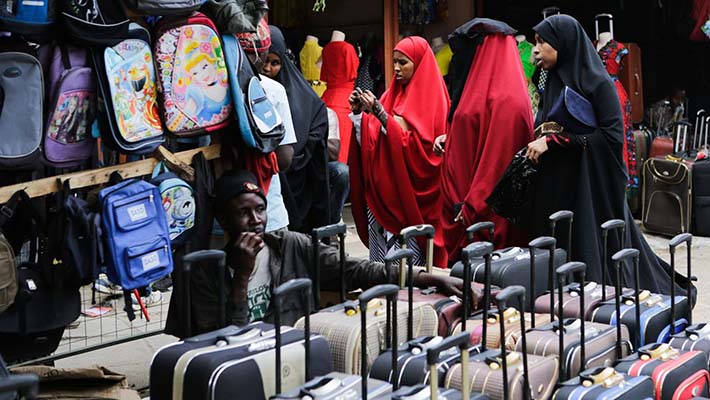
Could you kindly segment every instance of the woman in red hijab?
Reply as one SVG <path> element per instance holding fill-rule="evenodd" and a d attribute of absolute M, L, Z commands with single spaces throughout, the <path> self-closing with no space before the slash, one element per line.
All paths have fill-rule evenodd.
<path fill-rule="evenodd" d="M 354 88 L 359 62 L 355 49 L 352 45 L 344 41 L 336 41 L 328 44 L 324 47 L 322 54 L 322 65 L 320 79 L 327 83 L 327 89 L 321 98 L 329 109 L 333 110 L 337 114 L 340 136 L 340 149 L 337 161 L 347 165 L 352 127 L 352 122 L 349 118 L 350 110 L 349 97 Z"/>
<path fill-rule="evenodd" d="M 386 252 L 399 246 L 396 236 L 404 227 L 426 223 L 438 227 L 441 207 L 440 184 L 440 157 L 433 153 L 434 139 L 445 132 L 447 115 L 450 103 L 447 91 L 433 54 L 426 40 L 420 37 L 406 37 L 394 48 L 394 68 L 395 78 L 379 102 L 370 91 L 363 92 L 357 89 L 350 96 L 352 115 L 357 140 L 353 140 L 350 147 L 351 198 L 353 213 L 361 240 L 369 247 L 371 261 L 383 261 Z M 446 266 L 446 257 L 441 229 L 436 230 L 434 260 L 437 266 Z M 412 241 L 406 244 L 416 252 L 415 265 L 423 265 L 424 241 Z"/>
<path fill-rule="evenodd" d="M 449 129 L 445 141 L 444 161 L 442 169 L 443 210 L 440 217 L 449 261 L 456 261 L 460 251 L 466 244 L 466 227 L 481 221 L 491 221 L 495 223 L 495 244 L 498 248 L 516 244 L 520 245 L 526 238 L 503 218 L 493 213 L 486 201 L 516 152 L 525 147 L 533 138 L 533 119 L 527 85 L 512 28 L 501 22 L 484 19 L 475 19 L 456 30 L 452 35 L 450 41 L 452 48 L 458 46 L 465 47 L 468 59 L 451 60 L 460 73 L 452 78 L 452 91 L 454 98 Z"/>

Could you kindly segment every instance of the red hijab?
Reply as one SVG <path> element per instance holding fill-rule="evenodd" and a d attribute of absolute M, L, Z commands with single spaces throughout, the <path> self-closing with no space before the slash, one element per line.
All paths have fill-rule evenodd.
<path fill-rule="evenodd" d="M 350 113 L 349 96 L 353 90 L 359 65 L 359 60 L 354 47 L 349 43 L 342 41 L 328 43 L 324 48 L 322 55 L 322 63 L 320 79 L 327 83 L 327 89 L 321 97 L 327 107 L 335 111 L 338 117 L 340 137 L 340 150 L 338 160 L 343 163 L 347 163 L 348 159 L 350 140 L 352 129 L 352 122 L 348 116 Z"/>
<path fill-rule="evenodd" d="M 386 134 L 381 132 L 381 124 L 375 117 L 363 113 L 361 146 L 350 146 L 351 201 L 360 239 L 367 245 L 368 237 L 366 207 L 370 208 L 377 221 L 388 231 L 396 234 L 406 227 L 424 223 L 433 225 L 438 228 L 441 207 L 440 184 L 440 168 L 441 158 L 433 154 L 433 140 L 445 132 L 450 100 L 434 56 L 425 39 L 418 37 L 408 37 L 399 42 L 395 49 L 403 54 L 414 63 L 413 76 L 406 86 L 394 79 L 380 100 L 389 117 L 386 128 Z M 446 256 L 441 229 L 436 229 L 434 261 L 437 266 L 446 266 Z M 402 117 L 410 128 L 406 132 L 394 119 L 394 115 Z M 423 239 L 419 242 L 421 250 L 426 248 Z"/>
<path fill-rule="evenodd" d="M 525 237 L 514 231 L 507 220 L 493 213 L 485 202 L 516 152 L 526 146 L 533 138 L 533 119 L 526 81 L 516 43 L 512 35 L 492 34 L 486 37 L 478 49 L 466 79 L 459 105 L 453 116 L 447 136 L 442 174 L 443 211 L 440 220 L 450 261 L 456 260 L 466 240 L 465 228 L 476 222 L 491 221 L 495 223 L 495 243 L 498 248 L 520 243 Z M 455 215 L 454 204 L 463 202 L 464 222 L 454 222 Z"/>

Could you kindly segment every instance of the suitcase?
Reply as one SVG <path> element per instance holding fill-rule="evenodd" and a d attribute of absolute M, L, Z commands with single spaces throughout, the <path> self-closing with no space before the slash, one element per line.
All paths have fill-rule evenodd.
<path fill-rule="evenodd" d="M 623 43 L 629 53 L 622 59 L 622 67 L 619 72 L 619 79 L 626 90 L 631 104 L 631 119 L 633 123 L 641 123 L 644 118 L 644 102 L 642 62 L 641 48 L 635 43 Z"/>
<path fill-rule="evenodd" d="M 359 376 L 335 372 L 312 379 L 301 386 L 290 391 L 284 392 L 271 398 L 271 400 L 303 399 L 320 400 L 363 399 L 391 399 L 392 385 L 384 381 L 368 378 L 367 369 L 362 369 Z M 361 334 L 359 339 L 360 343 L 360 349 L 367 348 L 369 344 L 367 316 L 372 300 L 382 296 L 387 296 L 386 317 L 389 322 L 386 331 L 388 347 L 392 340 L 398 336 L 396 318 L 398 314 L 396 297 L 399 290 L 399 286 L 387 284 L 375 286 L 362 293 L 358 299 L 358 311 L 360 315 Z M 361 365 L 367 364 L 369 356 L 367 352 L 354 352 L 361 357 Z M 391 363 L 396 366 L 392 374 L 397 375 L 397 363 Z M 308 359 L 305 364 L 308 366 Z M 277 365 L 281 364 L 277 360 Z"/>
<path fill-rule="evenodd" d="M 553 396 L 554 400 L 589 400 L 606 399 L 627 400 L 650 399 L 654 399 L 654 388 L 653 381 L 647 376 L 641 376 L 633 377 L 620 373 L 609 367 L 600 367 L 584 371 L 577 377 L 568 381 L 560 383 L 559 387 Z"/>
<path fill-rule="evenodd" d="M 427 399 L 436 400 L 440 398 L 447 400 L 457 400 L 461 399 L 478 400 L 487 400 L 490 398 L 484 394 L 472 393 L 468 386 L 468 380 L 464 378 L 468 376 L 468 363 L 463 363 L 461 369 L 461 378 L 464 386 L 461 391 L 454 389 L 444 389 L 436 383 L 439 382 L 439 369 L 438 365 L 441 358 L 441 353 L 451 348 L 456 347 L 460 348 L 460 354 L 457 358 L 461 360 L 469 360 L 469 338 L 467 334 L 460 334 L 448 338 L 426 350 L 427 371 L 431 377 L 429 385 L 421 384 L 409 387 L 403 387 L 392 394 L 392 399 L 395 400 Z M 464 396 L 463 393 L 471 393 L 469 396 Z"/>
<path fill-rule="evenodd" d="M 692 169 L 688 163 L 660 158 L 651 158 L 644 163 L 643 174 L 643 207 L 642 218 L 643 228 L 649 232 L 671 236 L 690 231 L 692 204 L 691 205 Z"/>
<path fill-rule="evenodd" d="M 487 395 L 493 400 L 545 399 L 549 398 L 558 380 L 558 366 L 556 357 L 543 357 L 515 352 L 508 352 L 505 346 L 501 345 L 500 350 L 485 350 L 478 354 L 470 357 L 468 378 L 466 382 L 470 384 L 471 390 Z M 517 285 L 503 289 L 496 297 L 499 309 L 506 309 L 510 300 L 518 304 L 525 304 L 525 288 Z M 461 364 L 457 364 L 448 371 L 446 379 L 446 388 L 455 388 L 461 390 L 464 384 L 461 378 Z M 525 332 L 525 320 L 520 318 L 521 332 Z M 525 333 L 520 339 L 527 350 Z M 476 246 L 493 246 L 489 243 L 475 243 Z M 500 330 L 505 331 L 504 323 L 500 319 Z M 505 336 L 505 332 L 501 332 L 499 336 Z"/>
<path fill-rule="evenodd" d="M 672 155 L 674 152 L 674 143 L 673 139 L 669 136 L 657 136 L 652 140 L 651 145 L 649 151 L 649 159 L 660 157 L 664 157 L 668 155 Z"/>
<path fill-rule="evenodd" d="M 557 308 L 558 313 L 556 321 L 546 325 L 528 330 L 527 335 L 529 353 L 541 356 L 557 356 L 559 360 L 559 376 L 561 380 L 568 380 L 575 376 L 581 371 L 594 367 L 607 366 L 617 359 L 617 340 L 616 330 L 613 326 L 589 322 L 585 322 L 584 318 L 564 318 L 564 312 L 562 308 Z M 557 269 L 558 287 L 564 287 L 565 278 L 569 275 L 579 274 L 580 282 L 584 282 L 586 264 L 579 262 L 572 262 L 565 264 Z M 577 315 L 583 315 L 585 308 L 585 286 L 580 284 L 580 292 L 578 306 L 579 311 Z M 623 327 L 622 336 L 618 341 L 626 344 L 627 354 L 631 353 L 627 328 Z M 563 291 L 557 291 L 558 299 L 558 304 L 562 303 Z M 520 340 L 516 346 L 516 351 L 524 351 Z"/>
<path fill-rule="evenodd" d="M 710 236 L 710 159 L 706 158 L 697 161 L 693 164 L 692 177 L 692 216 L 693 220 L 692 227 L 692 231 L 695 235 L 702 236 Z"/>

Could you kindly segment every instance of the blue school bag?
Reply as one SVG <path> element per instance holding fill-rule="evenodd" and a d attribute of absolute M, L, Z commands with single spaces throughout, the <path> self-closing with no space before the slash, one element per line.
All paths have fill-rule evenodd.
<path fill-rule="evenodd" d="M 176 174 L 168 170 L 164 162 L 159 162 L 153 171 L 151 179 L 151 183 L 157 186 L 161 195 L 162 207 L 165 213 L 171 242 L 174 245 L 181 245 L 189 238 L 191 231 L 195 224 L 196 212 L 196 203 L 193 188 Z"/>
<path fill-rule="evenodd" d="M 47 42 L 52 40 L 52 30 L 55 23 L 59 6 L 57 0 L 0 0 L 0 31 L 8 31 L 23 36 L 28 40 L 35 42 Z"/>
<path fill-rule="evenodd" d="M 156 186 L 144 181 L 132 179 L 104 189 L 99 192 L 104 243 L 106 250 L 105 260 L 107 268 L 107 274 L 110 281 L 121 286 L 125 291 L 144 287 L 172 272 L 173 267 L 170 234 L 162 204 L 160 192 Z"/>

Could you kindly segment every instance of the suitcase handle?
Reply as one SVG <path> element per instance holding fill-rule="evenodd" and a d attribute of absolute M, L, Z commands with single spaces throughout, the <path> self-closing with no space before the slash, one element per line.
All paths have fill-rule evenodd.
<path fill-rule="evenodd" d="M 281 328 L 281 304 L 284 297 L 289 294 L 297 292 L 302 294 L 304 309 L 304 336 L 305 358 L 305 380 L 309 381 L 310 349 L 310 324 L 311 302 L 311 291 L 312 283 L 310 279 L 304 278 L 297 278 L 289 281 L 279 286 L 273 291 L 274 305 L 275 346 L 275 357 L 276 363 L 275 374 L 276 382 L 275 384 L 276 394 L 281 393 L 281 349 L 282 345 Z"/>
<path fill-rule="evenodd" d="M 569 262 L 557 268 L 558 287 L 561 288 L 558 291 L 558 323 L 560 328 L 559 339 L 559 354 L 564 354 L 564 328 L 563 307 L 563 290 L 560 290 L 564 287 L 566 278 L 570 275 L 579 274 L 580 284 L 580 294 L 579 298 L 580 306 L 580 359 L 581 357 L 580 371 L 584 370 L 586 365 L 585 348 L 585 308 L 584 299 L 585 293 L 584 288 L 586 264 L 581 262 Z M 563 377 L 564 362 L 558 363 L 560 377 Z"/>
<path fill-rule="evenodd" d="M 21 398 L 31 399 L 35 399 L 38 393 L 39 378 L 37 375 L 27 374 L 23 374 L 21 375 L 13 375 L 0 380 L 0 394 L 10 393 L 18 391 Z"/>
<path fill-rule="evenodd" d="M 551 237 L 556 237 L 556 225 L 561 221 L 568 220 L 567 249 L 567 255 L 566 262 L 570 262 L 571 258 L 572 240 L 572 231 L 574 212 L 567 210 L 562 210 L 554 213 L 549 217 L 551 232 Z"/>
<path fill-rule="evenodd" d="M 504 289 L 495 297 L 498 304 L 498 309 L 503 310 L 507 308 L 507 303 L 513 298 L 517 298 L 520 305 L 525 304 L 525 287 L 518 285 L 512 285 Z M 524 382 L 523 399 L 528 400 L 531 398 L 528 370 L 527 343 L 526 336 L 525 319 L 521 316 L 520 321 L 521 327 L 521 331 L 523 367 Z M 503 390 L 504 392 L 503 399 L 509 399 L 509 386 L 507 366 L 507 353 L 505 341 L 505 329 L 504 320 L 502 317 L 500 320 L 501 348 L 501 363 L 503 378 Z"/>
<path fill-rule="evenodd" d="M 400 248 L 406 248 L 406 244 L 409 239 L 419 237 L 427 237 L 426 262 L 425 268 L 427 272 L 431 273 L 433 265 L 434 242 L 435 228 L 431 225 L 423 224 L 405 228 L 400 231 Z M 404 275 L 399 275 L 402 280 Z M 405 283 L 401 280 L 401 286 Z"/>
<path fill-rule="evenodd" d="M 460 350 L 462 381 L 462 387 L 461 391 L 463 399 L 470 395 L 470 381 L 468 377 L 469 351 L 468 348 L 470 341 L 470 334 L 464 331 L 454 336 L 450 336 L 437 345 L 433 346 L 427 350 L 427 362 L 429 367 L 430 373 L 429 379 L 430 383 L 430 400 L 438 400 L 438 364 L 440 353 L 454 347 L 458 347 Z"/>
<path fill-rule="evenodd" d="M 467 237 L 468 242 L 472 242 L 476 234 L 484 230 L 488 230 L 490 242 L 493 243 L 494 241 L 494 233 L 495 223 L 488 221 L 479 222 L 474 224 L 470 226 L 466 229 Z"/>
<path fill-rule="evenodd" d="M 337 235 L 339 239 L 339 249 L 340 253 L 339 257 L 340 277 L 340 303 L 346 302 L 346 295 L 345 291 L 346 286 L 345 277 L 345 237 L 347 230 L 347 225 L 343 223 L 339 223 L 318 228 L 313 229 L 311 233 L 313 257 L 313 270 L 310 275 L 313 279 L 313 292 L 315 307 L 316 311 L 320 309 L 320 240 L 323 238 Z"/>
<path fill-rule="evenodd" d="M 602 280 L 602 301 L 606 301 L 606 288 L 608 277 L 608 233 L 612 230 L 620 230 L 623 244 L 623 239 L 625 231 L 626 225 L 625 221 L 620 219 L 613 219 L 605 222 L 601 225 L 602 230 L 603 248 L 603 257 Z M 620 295 L 617 291 L 615 295 Z"/>
<path fill-rule="evenodd" d="M 550 321 L 554 320 L 554 285 L 552 281 L 554 273 L 554 263 L 555 265 L 554 255 L 556 247 L 556 238 L 543 236 L 533 240 L 528 244 L 530 255 L 530 285 L 531 289 L 530 302 L 531 328 L 535 328 L 535 306 L 534 308 L 536 294 L 535 271 L 535 249 L 545 249 L 549 250 L 548 270 L 548 289 L 550 293 Z"/>
<path fill-rule="evenodd" d="M 399 249 L 385 257 L 385 263 L 388 282 L 390 279 L 390 270 L 393 263 L 400 260 L 400 269 L 405 268 L 406 266 L 408 285 L 408 305 L 407 328 L 407 341 L 413 340 L 413 258 L 415 254 L 413 250 L 409 249 Z M 387 318 L 386 325 L 386 332 L 390 332 L 390 320 Z M 387 341 L 386 346 L 389 346 L 389 341 Z"/>
<path fill-rule="evenodd" d="M 641 329 L 640 319 L 639 276 L 639 270 L 638 266 L 640 253 L 637 249 L 627 248 L 619 251 L 612 256 L 616 272 L 616 293 L 615 300 L 617 320 L 617 358 L 622 359 L 621 350 L 622 333 L 621 328 L 621 313 L 620 309 L 621 297 L 620 295 L 621 291 L 620 281 L 621 277 L 621 263 L 628 265 L 629 262 L 632 262 L 634 273 L 634 289 L 636 318 L 635 341 L 635 348 L 639 349 L 641 341 L 640 333 Z"/>
<path fill-rule="evenodd" d="M 397 299 L 399 291 L 399 286 L 392 284 L 376 285 L 362 293 L 358 298 L 361 317 L 361 395 L 363 400 L 367 400 L 368 371 L 367 370 L 367 327 L 366 322 L 367 306 L 368 302 L 375 298 L 384 296 L 387 298 L 386 319 L 392 321 L 391 326 L 392 360 L 393 378 L 399 375 L 396 350 L 398 345 L 397 324 L 398 320 L 397 311 Z M 398 386 L 398 379 L 393 379 L 393 388 L 395 391 Z"/>
<path fill-rule="evenodd" d="M 465 247 L 462 251 L 462 258 L 464 270 L 464 289 L 462 293 L 463 311 L 463 317 L 461 323 L 461 331 L 466 332 L 466 324 L 469 314 L 469 301 L 468 297 L 471 284 L 471 266 L 474 259 L 484 258 L 484 293 L 483 310 L 482 329 L 481 352 L 486 351 L 487 330 L 488 310 L 491 300 L 491 284 L 490 280 L 491 260 L 494 247 L 492 243 L 488 242 L 475 242 Z"/>
<path fill-rule="evenodd" d="M 689 307 L 688 318 L 688 325 L 692 325 L 692 312 L 693 304 L 690 304 L 691 300 L 692 282 L 691 259 L 692 240 L 693 236 L 689 233 L 682 233 L 672 238 L 669 244 L 671 267 L 671 290 L 670 294 L 671 298 L 671 335 L 675 334 L 675 322 L 676 320 L 675 309 L 675 252 L 677 247 L 684 243 L 686 244 L 687 250 L 687 272 L 688 282 L 686 295 L 688 300 Z"/>
<path fill-rule="evenodd" d="M 185 300 L 184 308 L 185 320 L 185 331 L 186 337 L 190 337 L 192 325 L 191 314 L 191 301 L 190 294 L 192 266 L 197 263 L 202 262 L 216 263 L 218 279 L 217 278 L 218 296 L 219 328 L 226 327 L 226 296 L 225 289 L 226 253 L 221 250 L 200 250 L 188 254 L 183 257 L 182 274 L 182 285 L 183 297 Z"/>

